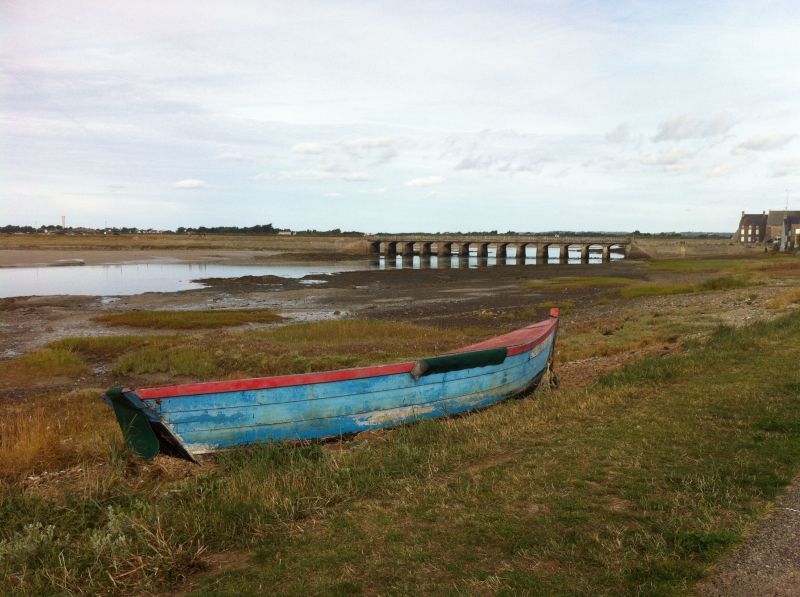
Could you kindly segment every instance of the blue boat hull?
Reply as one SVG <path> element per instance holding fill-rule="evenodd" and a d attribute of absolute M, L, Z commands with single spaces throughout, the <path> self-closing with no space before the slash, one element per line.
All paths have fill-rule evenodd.
<path fill-rule="evenodd" d="M 350 435 L 372 429 L 390 427 L 423 419 L 445 417 L 483 408 L 532 388 L 537 384 L 550 363 L 555 337 L 555 329 L 528 350 L 504 357 L 500 363 L 419 375 L 404 372 L 319 383 L 189 394 L 142 400 L 134 390 L 123 390 L 117 402 L 124 400 L 135 411 L 147 419 L 165 452 L 165 439 L 174 449 L 168 450 L 190 458 L 206 452 L 247 444 L 293 440 L 319 439 Z"/>

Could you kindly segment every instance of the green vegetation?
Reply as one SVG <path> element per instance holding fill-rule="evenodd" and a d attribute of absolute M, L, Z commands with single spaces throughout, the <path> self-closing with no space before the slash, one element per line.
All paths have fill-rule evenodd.
<path fill-rule="evenodd" d="M 619 295 L 625 298 L 629 298 L 678 294 L 685 294 L 699 292 L 728 290 L 733 289 L 744 288 L 750 285 L 750 281 L 746 278 L 729 276 L 722 276 L 711 278 L 696 284 L 672 284 L 642 283 L 618 290 Z"/>
<path fill-rule="evenodd" d="M 93 320 L 115 326 L 123 326 L 158 329 L 177 329 L 216 328 L 230 326 L 236 326 L 251 323 L 272 323 L 284 319 L 270 310 L 262 309 L 246 309 L 244 310 L 214 310 L 192 311 L 134 311 L 106 314 L 94 318 Z"/>
<path fill-rule="evenodd" d="M 56 347 L 48 347 L 27 354 L 13 361 L 0 361 L 0 387 L 4 384 L 21 384 L 29 380 L 34 383 L 40 379 L 44 379 L 77 377 L 87 372 L 88 368 L 86 364 L 79 355 L 69 349 Z"/>
<path fill-rule="evenodd" d="M 201 570 L 207 554 L 227 550 L 249 550 L 245 568 L 196 579 L 199 594 L 340 594 L 376 591 L 383 593 L 636 594 L 671 594 L 687 591 L 722 551 L 739 540 L 744 530 L 800 468 L 800 404 L 796 399 L 800 376 L 794 365 L 799 357 L 800 313 L 741 329 L 719 328 L 707 342 L 678 355 L 644 361 L 604 377 L 591 388 L 539 394 L 531 399 L 509 402 L 471 416 L 415 425 L 351 441 L 335 451 L 322 446 L 266 445 L 224 452 L 198 467 L 169 460 L 148 465 L 120 451 L 110 439 L 94 441 L 106 457 L 102 466 L 76 461 L 85 472 L 42 487 L 9 481 L 0 486 L 0 592 L 22 591 L 31 594 L 70 592 L 147 592 Z M 80 415 L 105 407 L 90 393 L 56 403 Z M 383 349 L 392 351 L 394 339 L 385 329 Z M 347 343 L 369 342 L 345 335 Z"/>
<path fill-rule="evenodd" d="M 129 335 L 69 338 L 52 342 L 45 348 L 18 359 L 0 363 L 0 387 L 17 387 L 60 376 L 77 381 L 89 371 L 87 363 L 112 373 L 115 383 L 130 385 L 149 385 L 171 381 L 245 377 L 300 373 L 358 366 L 433 355 L 492 335 L 492 331 L 483 329 L 443 330 L 393 322 L 345 320 L 295 324 L 263 329 L 164 335 Z"/>
<path fill-rule="evenodd" d="M 636 282 L 635 279 L 620 277 L 609 277 L 605 276 L 587 277 L 579 277 L 559 277 L 542 279 L 525 282 L 524 286 L 532 289 L 549 288 L 598 288 L 620 286 L 626 286 Z"/>

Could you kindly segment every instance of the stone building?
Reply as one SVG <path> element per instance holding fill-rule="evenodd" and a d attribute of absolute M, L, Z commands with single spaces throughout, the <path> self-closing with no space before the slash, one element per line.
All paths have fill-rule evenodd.
<path fill-rule="evenodd" d="M 743 243 L 770 243 L 777 244 L 782 251 L 791 248 L 800 248 L 800 211 L 780 210 L 772 210 L 759 214 L 749 214 L 742 212 L 737 230 L 733 236 L 733 240 Z"/>
<path fill-rule="evenodd" d="M 777 210 L 773 211 L 771 210 L 768 215 L 767 228 L 767 242 L 777 242 L 781 249 L 798 247 L 798 241 L 800 241 L 800 211 Z"/>
<path fill-rule="evenodd" d="M 734 235 L 734 240 L 744 243 L 759 243 L 766 241 L 768 216 L 765 211 L 760 214 L 746 214 L 743 210 L 736 233 Z"/>

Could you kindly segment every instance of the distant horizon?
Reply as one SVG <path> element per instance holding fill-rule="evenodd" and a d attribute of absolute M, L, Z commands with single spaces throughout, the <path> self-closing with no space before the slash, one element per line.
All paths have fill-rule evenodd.
<path fill-rule="evenodd" d="M 96 0 L 29 0 L 0 6 L 0 221 L 44 222 L 66 215 L 69 222 L 88 227 L 121 226 L 162 229 L 211 222 L 229 226 L 273 218 L 288 227 L 379 229 L 494 228 L 688 230 L 734 229 L 740 212 L 761 212 L 764 205 L 800 202 L 800 48 L 800 6 L 786 0 L 756 6 L 749 2 L 549 2 L 501 3 L 485 0 L 406 2 L 401 6 L 357 0 L 348 3 L 307 0 L 290 4 L 269 0 L 109 3 Z"/>
<path fill-rule="evenodd" d="M 366 236 L 383 235 L 461 235 L 480 234 L 501 236 L 506 235 L 556 235 L 560 234 L 587 235 L 618 235 L 622 236 L 639 234 L 644 235 L 676 235 L 689 236 L 693 235 L 728 236 L 735 234 L 736 227 L 733 231 L 680 231 L 676 230 L 651 232 L 639 230 L 628 231 L 620 230 L 544 230 L 540 231 L 526 230 L 515 230 L 433 231 L 368 231 L 348 229 L 328 229 L 324 230 L 308 228 L 293 229 L 275 226 L 273 232 L 249 233 L 256 235 L 277 235 L 279 231 L 289 231 L 299 233 L 305 233 L 349 235 L 357 234 Z M 96 231 L 111 230 L 134 230 L 141 231 L 152 230 L 157 233 L 170 233 L 177 234 L 181 231 L 194 231 L 200 229 L 210 229 L 209 234 L 226 234 L 213 230 L 219 228 L 239 228 L 244 234 L 247 229 L 258 225 L 246 226 L 203 225 L 195 226 L 179 226 L 172 228 L 160 228 L 128 226 L 105 227 L 77 226 L 68 225 L 62 228 L 60 224 L 43 224 L 39 225 L 21 224 L 0 224 L 0 232 L 7 228 L 31 228 L 35 230 L 51 229 L 72 230 L 92 230 Z M 228 232 L 234 234 L 240 232 Z"/>

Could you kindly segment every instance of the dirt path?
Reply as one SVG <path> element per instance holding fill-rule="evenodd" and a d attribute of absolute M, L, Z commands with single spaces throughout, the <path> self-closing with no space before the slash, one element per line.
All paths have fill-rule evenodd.
<path fill-rule="evenodd" d="M 793 596 L 800 595 L 800 476 L 797 476 L 768 514 L 759 521 L 751 535 L 719 564 L 709 578 L 698 585 L 697 596 L 702 597 L 744 597 L 757 596 L 762 597 Z"/>

